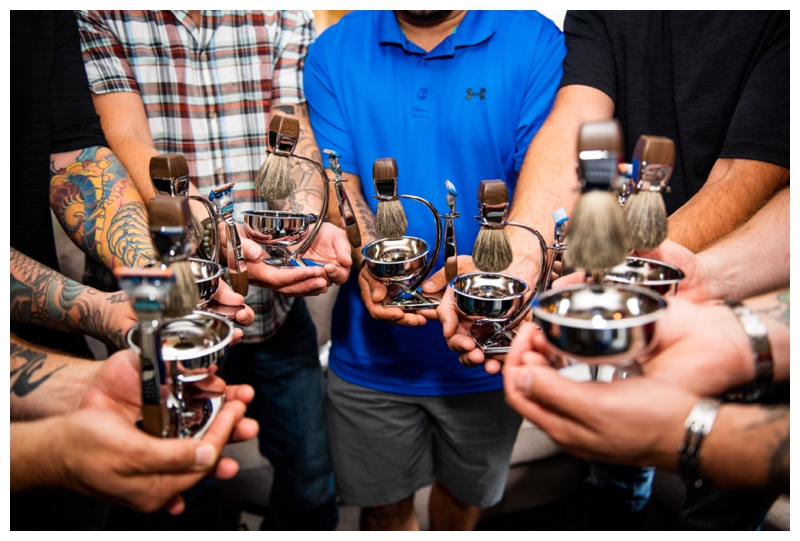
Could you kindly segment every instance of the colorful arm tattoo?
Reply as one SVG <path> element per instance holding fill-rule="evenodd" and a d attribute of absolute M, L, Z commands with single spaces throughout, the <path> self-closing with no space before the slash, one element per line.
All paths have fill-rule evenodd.
<path fill-rule="evenodd" d="M 59 154 L 54 156 L 51 163 L 50 196 L 51 207 L 65 231 L 83 251 L 110 268 L 121 266 L 142 266 L 156 257 L 149 232 L 146 208 L 140 195 L 117 157 L 107 147 L 90 147 L 73 154 Z"/>

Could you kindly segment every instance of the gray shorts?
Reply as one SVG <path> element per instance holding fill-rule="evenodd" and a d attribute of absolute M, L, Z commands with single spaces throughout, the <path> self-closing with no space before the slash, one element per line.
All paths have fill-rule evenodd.
<path fill-rule="evenodd" d="M 377 391 L 348 383 L 328 369 L 325 406 L 338 496 L 347 504 L 362 507 L 382 506 L 399 501 L 437 480 L 462 502 L 482 508 L 496 504 L 502 497 L 512 451 L 522 418 L 506 404 L 503 391 L 434 397 L 401 395 Z"/>

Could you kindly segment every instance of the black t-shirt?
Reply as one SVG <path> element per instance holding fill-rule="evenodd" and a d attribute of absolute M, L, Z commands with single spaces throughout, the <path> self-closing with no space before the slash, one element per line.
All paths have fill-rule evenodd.
<path fill-rule="evenodd" d="M 670 182 L 671 193 L 664 195 L 668 211 L 672 213 L 700 190 L 717 158 L 738 158 L 762 161 L 789 168 L 789 11 L 755 11 L 568 11 L 564 23 L 567 52 L 561 86 L 576 84 L 591 86 L 605 92 L 615 102 L 615 114 L 623 128 L 628 160 L 640 135 L 659 135 L 671 138 L 676 144 L 676 163 Z"/>

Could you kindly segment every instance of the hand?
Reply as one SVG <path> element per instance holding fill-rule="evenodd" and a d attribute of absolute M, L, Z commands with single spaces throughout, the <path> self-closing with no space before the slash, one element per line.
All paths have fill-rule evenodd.
<path fill-rule="evenodd" d="M 537 362 L 519 364 L 507 362 L 503 371 L 504 385 L 506 400 L 512 408 L 545 431 L 565 450 L 582 457 L 639 466 L 652 466 L 667 467 L 674 470 L 677 450 L 683 435 L 683 422 L 699 396 L 662 381 L 641 377 L 607 383 L 599 382 L 575 382 L 562 375 L 555 369 Z"/>
<path fill-rule="evenodd" d="M 328 222 L 324 222 L 321 226 L 319 232 L 306 253 L 307 258 L 313 261 L 324 264 L 324 269 L 330 284 L 342 285 L 348 278 L 352 264 L 351 249 L 347 235 L 344 230 Z"/>
<path fill-rule="evenodd" d="M 436 311 L 443 328 L 443 335 L 450 349 L 459 354 L 459 361 L 463 366 L 474 367 L 482 364 L 487 373 L 493 374 L 501 371 L 504 355 L 487 356 L 483 350 L 477 345 L 471 333 L 473 322 L 460 314 L 456 306 L 454 291 L 445 283 L 444 268 L 433 275 L 424 285 L 424 291 L 433 291 L 446 285 L 448 286 Z M 465 274 L 476 270 L 471 256 L 458 256 L 458 274 Z"/>
<path fill-rule="evenodd" d="M 258 431 L 257 422 L 244 418 L 246 402 L 252 399 L 252 388 L 241 393 L 235 388 L 230 388 L 227 399 L 219 413 L 201 440 L 189 439 L 159 439 L 146 434 L 135 427 L 130 420 L 117 412 L 94 409 L 84 409 L 62 416 L 52 417 L 40 422 L 44 432 L 42 436 L 50 439 L 51 443 L 46 446 L 55 454 L 49 462 L 58 468 L 56 485 L 93 496 L 97 496 L 142 512 L 152 512 L 164 507 L 172 514 L 179 514 L 185 509 L 181 493 L 211 472 L 223 480 L 233 477 L 238 471 L 238 464 L 232 459 L 221 457 L 222 448 L 233 438 L 240 440 L 254 438 Z"/>
<path fill-rule="evenodd" d="M 234 317 L 235 323 L 244 326 L 249 326 L 255 321 L 255 315 L 253 309 L 244 303 L 244 297 L 233 290 L 224 280 L 220 280 L 217 290 L 211 298 L 223 305 L 234 307 L 242 306 L 244 307 L 237 311 Z M 243 336 L 243 331 L 238 328 L 234 328 L 234 335 L 230 345 L 234 345 L 240 342 Z"/>
<path fill-rule="evenodd" d="M 418 326 L 423 325 L 427 322 L 427 318 L 422 314 L 434 312 L 431 310 L 416 312 L 407 312 L 397 307 L 386 307 L 381 302 L 387 297 L 388 291 L 387 287 L 380 281 L 372 275 L 366 266 L 363 265 L 358 275 L 358 281 L 361 293 L 361 298 L 370 314 L 374 319 L 388 321 L 386 322 L 404 326 Z"/>
<path fill-rule="evenodd" d="M 708 278 L 705 273 L 701 258 L 699 258 L 687 248 L 668 239 L 651 251 L 634 251 L 633 255 L 644 258 L 663 262 L 679 268 L 685 274 L 685 278 L 678 284 L 677 295 L 692 301 L 699 302 L 713 299 L 708 286 Z"/>
<path fill-rule="evenodd" d="M 313 296 L 326 293 L 330 284 L 327 273 L 324 267 L 289 267 L 281 268 L 266 264 L 263 260 L 266 256 L 264 250 L 254 241 L 245 237 L 243 230 L 241 236 L 243 252 L 247 260 L 247 265 L 250 282 L 258 286 L 266 288 L 288 296 Z"/>
<path fill-rule="evenodd" d="M 751 354 L 752 349 L 749 340 L 737 318 L 727 306 L 716 303 L 696 304 L 679 297 L 669 297 L 667 310 L 657 323 L 652 352 L 647 358 L 639 360 L 646 376 L 661 379 L 703 396 L 714 396 L 752 380 L 755 375 L 755 369 Z"/>

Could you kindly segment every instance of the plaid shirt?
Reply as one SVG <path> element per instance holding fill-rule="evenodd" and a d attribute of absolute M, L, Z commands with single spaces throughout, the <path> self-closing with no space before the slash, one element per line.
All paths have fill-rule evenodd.
<path fill-rule="evenodd" d="M 77 11 L 83 54 L 91 88 L 94 93 L 135 92 L 140 94 L 145 106 L 153 139 L 159 152 L 183 154 L 188 161 L 191 179 L 204 195 L 212 188 L 234 181 L 235 211 L 268 208 L 267 202 L 255 192 L 253 181 L 266 156 L 270 108 L 273 103 L 299 103 L 304 101 L 302 71 L 307 50 L 315 36 L 312 13 L 308 11 L 203 11 L 200 28 L 196 27 L 187 11 Z M 256 322 L 245 330 L 244 341 L 257 342 L 270 337 L 285 319 L 292 304 L 292 299 L 252 285 L 246 301 L 256 312 Z"/>

